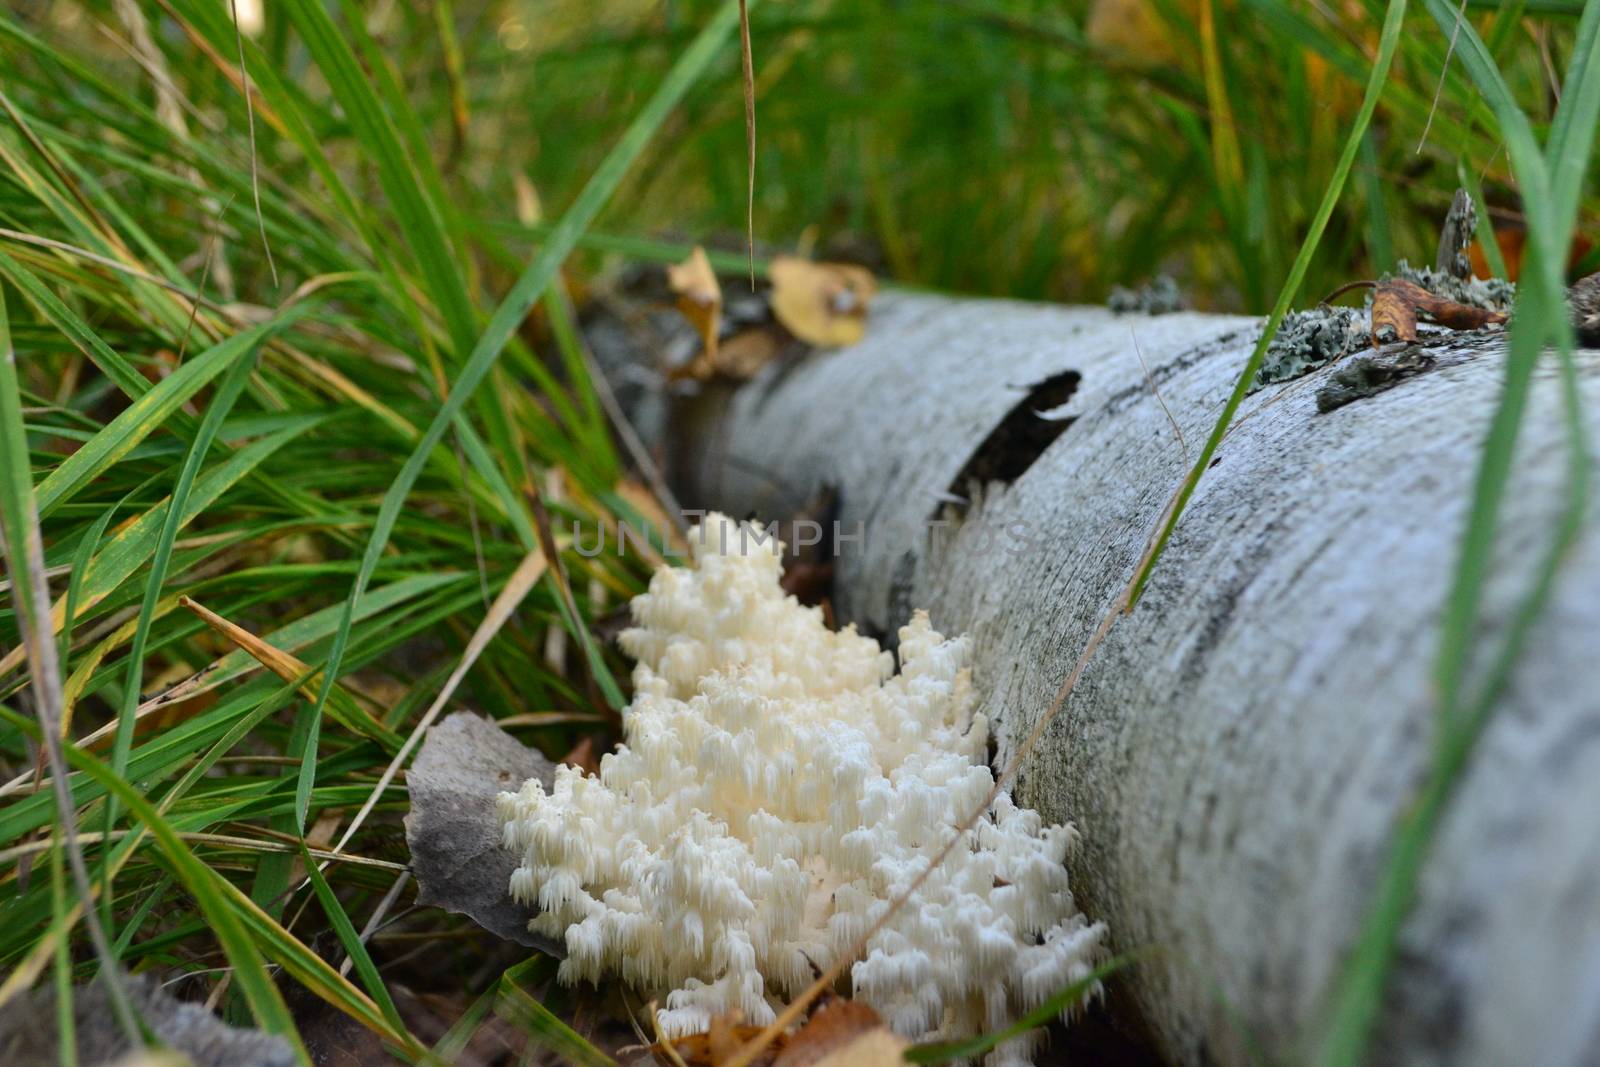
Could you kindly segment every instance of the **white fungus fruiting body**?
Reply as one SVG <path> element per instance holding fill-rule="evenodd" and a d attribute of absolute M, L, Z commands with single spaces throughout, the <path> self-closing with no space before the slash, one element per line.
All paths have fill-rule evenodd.
<path fill-rule="evenodd" d="M 499 798 L 505 844 L 524 858 L 510 881 L 512 895 L 541 909 L 531 928 L 567 945 L 559 976 L 567 983 L 614 974 L 653 994 L 668 991 L 659 1022 L 670 1035 L 703 1031 L 716 1014 L 737 1010 L 759 1024 L 852 946 L 985 800 L 995 781 L 986 761 L 988 721 L 974 709 L 966 638 L 944 639 L 921 612 L 900 632 L 899 665 L 869 637 L 828 630 L 820 613 L 782 593 L 776 544 L 753 527 L 712 515 L 691 537 L 693 568 L 663 568 L 631 606 L 637 626 L 622 634 L 622 647 L 636 659 L 634 701 L 624 714 L 625 743 L 602 759 L 597 777 L 563 765 L 548 793 L 537 780 Z M 955 1038 L 1002 1028 L 1090 970 L 1105 932 L 1074 907 L 1064 861 L 1075 834 L 1069 826 L 1050 826 L 1002 793 L 975 827 L 873 939 L 850 971 L 852 991 L 907 1037 Z M 991 1055 L 990 1063 L 1026 1063 L 1033 1045 L 1019 1038 Z"/>

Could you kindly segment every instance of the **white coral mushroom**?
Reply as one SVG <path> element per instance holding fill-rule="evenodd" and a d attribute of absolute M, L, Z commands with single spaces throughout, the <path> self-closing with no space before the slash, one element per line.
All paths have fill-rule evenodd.
<path fill-rule="evenodd" d="M 631 607 L 636 623 L 620 640 L 637 662 L 623 745 L 602 759 L 597 778 L 561 766 L 548 793 L 537 780 L 498 798 L 506 845 L 524 857 L 511 882 L 512 895 L 541 909 L 530 927 L 568 947 L 559 975 L 568 984 L 612 973 L 649 991 L 670 990 L 659 1021 L 669 1035 L 705 1031 L 714 1015 L 736 1009 L 758 1024 L 851 946 L 910 884 L 991 791 L 986 718 L 974 708 L 966 638 L 946 640 L 920 611 L 900 633 L 898 675 L 891 655 L 851 628 L 839 633 L 781 591 L 778 547 L 755 528 L 712 515 L 691 539 L 696 549 L 693 569 L 661 569 Z M 853 991 L 906 1037 L 956 1038 L 1000 1028 L 1090 971 L 1105 931 L 1075 910 L 1064 863 L 1075 832 L 1067 826 L 1041 827 L 1040 817 L 1001 794 L 972 831 L 871 941 L 850 972 Z M 1021 1038 L 991 1055 L 991 1063 L 1027 1062 L 1033 1045 Z"/>

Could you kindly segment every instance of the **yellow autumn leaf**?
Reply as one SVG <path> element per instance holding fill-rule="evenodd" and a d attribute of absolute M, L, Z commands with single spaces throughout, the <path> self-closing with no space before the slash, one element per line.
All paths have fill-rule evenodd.
<path fill-rule="evenodd" d="M 780 323 L 800 340 L 819 347 L 841 347 L 859 342 L 863 337 L 869 304 L 877 289 L 875 277 L 864 268 L 851 264 L 815 262 L 795 257 L 778 256 L 769 265 L 769 275 L 772 285 L 771 307 Z"/>

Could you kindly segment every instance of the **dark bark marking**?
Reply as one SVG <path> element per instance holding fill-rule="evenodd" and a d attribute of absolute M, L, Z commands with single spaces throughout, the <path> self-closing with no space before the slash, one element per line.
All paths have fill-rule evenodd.
<path fill-rule="evenodd" d="M 1076 392 L 1082 376 L 1076 371 L 1069 370 L 1059 372 L 1033 384 L 978 446 L 949 484 L 948 493 L 954 497 L 967 498 L 972 482 L 982 486 L 994 482 L 1009 484 L 1022 475 L 1075 420 L 1076 416 L 1046 418 L 1043 413 L 1065 405 Z M 957 514 L 964 514 L 965 506 L 957 506 Z"/>

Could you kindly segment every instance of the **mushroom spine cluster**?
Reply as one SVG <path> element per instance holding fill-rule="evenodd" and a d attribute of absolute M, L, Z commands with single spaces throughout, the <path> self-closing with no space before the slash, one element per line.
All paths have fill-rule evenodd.
<path fill-rule="evenodd" d="M 523 857 L 509 885 L 513 896 L 540 909 L 530 928 L 567 946 L 559 977 L 568 984 L 613 975 L 667 998 L 659 1021 L 669 1035 L 704 1031 L 716 1014 L 737 1011 L 758 1025 L 851 947 L 909 886 L 989 795 L 995 781 L 987 760 L 988 725 L 970 684 L 968 640 L 943 638 L 920 611 L 900 633 L 899 660 L 853 629 L 830 631 L 820 613 L 781 591 L 778 546 L 757 527 L 712 515 L 691 534 L 692 567 L 660 569 L 631 607 L 636 625 L 622 634 L 622 648 L 637 661 L 623 744 L 603 758 L 596 777 L 563 765 L 548 792 L 536 779 L 499 798 L 505 845 Z M 1069 826 L 1049 826 L 1002 791 L 967 835 L 871 940 L 849 971 L 852 991 L 907 1037 L 957 1038 L 1004 1027 L 1093 968 L 1105 932 L 1075 908 L 1064 863 L 1075 835 Z M 991 1054 L 991 1064 L 1028 1062 L 1033 1045 L 1019 1038 Z"/>

